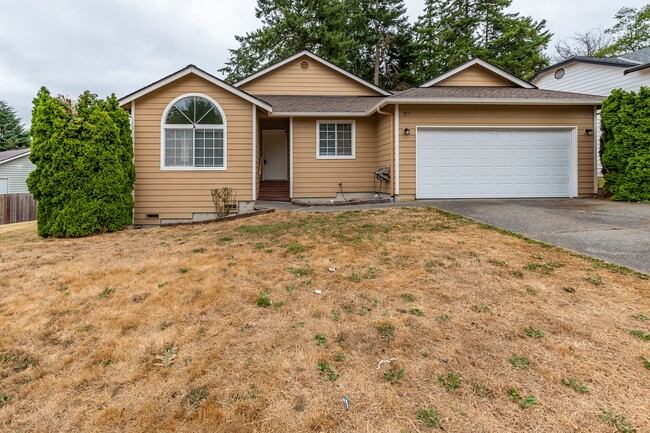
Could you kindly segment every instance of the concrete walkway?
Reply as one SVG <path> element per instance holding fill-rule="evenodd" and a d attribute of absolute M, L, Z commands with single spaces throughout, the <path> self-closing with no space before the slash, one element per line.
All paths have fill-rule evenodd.
<path fill-rule="evenodd" d="M 294 206 L 290 203 L 258 202 L 257 207 L 270 207 L 281 210 L 316 212 L 339 212 L 351 210 L 377 208 L 390 208 L 406 206 L 430 206 L 461 215 L 538 240 L 650 274 L 650 203 L 625 203 L 588 199 L 492 199 L 490 200 L 425 200 L 412 202 L 336 207 L 302 207 Z"/>

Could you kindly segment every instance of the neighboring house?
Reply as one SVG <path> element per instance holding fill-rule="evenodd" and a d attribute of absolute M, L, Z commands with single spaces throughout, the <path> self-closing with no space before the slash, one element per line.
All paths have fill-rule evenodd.
<path fill-rule="evenodd" d="M 584 93 L 603 96 L 603 100 L 607 98 L 614 89 L 622 89 L 626 91 L 637 91 L 644 86 L 650 86 L 650 47 L 641 50 L 629 53 L 613 58 L 573 57 L 544 69 L 538 72 L 531 80 L 533 84 L 542 89 Z M 598 137 L 601 128 L 596 127 Z M 600 173 L 600 160 L 598 160 Z"/>
<path fill-rule="evenodd" d="M 0 152 L 0 195 L 4 194 L 29 193 L 26 183 L 27 177 L 36 168 L 29 159 L 30 149 L 20 149 L 10 151 Z"/>
<path fill-rule="evenodd" d="M 305 50 L 251 76 L 232 86 L 192 65 L 120 99 L 120 105 L 131 114 L 137 177 L 135 188 L 135 225 L 206 218 L 213 210 L 209 189 L 226 186 L 236 188 L 239 205 L 249 208 L 255 200 L 269 198 L 310 202 L 372 197 L 378 188 L 373 171 L 381 167 L 390 167 L 391 180 L 381 191 L 399 200 L 447 198 L 572 197 L 592 195 L 596 189 L 594 127 L 594 114 L 603 99 L 597 96 L 542 90 L 478 58 L 416 88 L 394 94 L 367 82 Z"/>

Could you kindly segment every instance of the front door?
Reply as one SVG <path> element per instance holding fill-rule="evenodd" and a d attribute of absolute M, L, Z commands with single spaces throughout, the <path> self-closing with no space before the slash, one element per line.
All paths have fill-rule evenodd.
<path fill-rule="evenodd" d="M 287 180 L 287 135 L 285 130 L 264 130 L 262 133 L 262 148 L 263 176 L 262 180 Z"/>

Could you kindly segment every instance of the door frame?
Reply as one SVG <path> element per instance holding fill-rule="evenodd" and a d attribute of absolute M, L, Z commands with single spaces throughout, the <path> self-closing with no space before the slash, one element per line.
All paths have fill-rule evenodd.
<path fill-rule="evenodd" d="M 263 129 L 261 135 L 261 142 L 262 174 L 261 181 L 269 180 L 288 181 L 289 179 L 289 141 L 288 132 L 284 129 Z M 284 143 L 284 159 L 286 160 L 285 165 L 285 171 L 283 179 L 266 179 L 266 172 L 265 168 L 266 164 L 263 162 L 266 160 L 265 155 L 265 149 L 266 145 L 264 137 L 265 132 L 279 132 L 283 133 L 285 138 Z"/>
<path fill-rule="evenodd" d="M 416 126 L 415 161 L 415 169 L 416 199 L 420 198 L 420 192 L 418 172 L 418 137 L 421 129 L 426 130 L 444 129 L 451 130 L 548 130 L 565 131 L 571 133 L 569 162 L 570 166 L 569 183 L 569 198 L 573 198 L 578 197 L 578 126 L 480 126 L 476 125 L 452 126 Z"/>

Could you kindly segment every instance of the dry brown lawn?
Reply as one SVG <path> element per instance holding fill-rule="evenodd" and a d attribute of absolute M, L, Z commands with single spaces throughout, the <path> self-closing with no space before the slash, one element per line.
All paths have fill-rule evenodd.
<path fill-rule="evenodd" d="M 129 231 L 81 239 L 38 239 L 31 224 L 0 234 L 0 431 L 23 432 L 207 431 L 216 432 L 464 432 L 650 432 L 650 370 L 642 358 L 650 355 L 650 281 L 640 275 L 504 234 L 426 207 L 389 210 L 319 214 L 281 212 L 222 224 Z M 562 383 L 573 378 L 584 394 Z"/>

